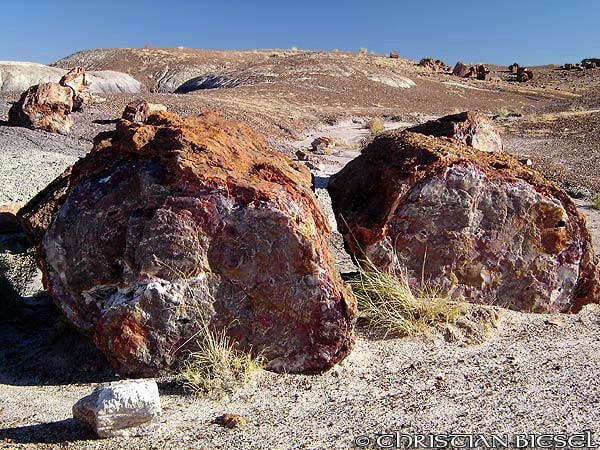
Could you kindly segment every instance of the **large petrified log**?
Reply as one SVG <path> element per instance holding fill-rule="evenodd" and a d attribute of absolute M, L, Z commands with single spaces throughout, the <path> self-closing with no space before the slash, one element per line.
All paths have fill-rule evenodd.
<path fill-rule="evenodd" d="M 468 111 L 460 113 L 444 116 L 407 129 L 409 131 L 439 137 L 448 137 L 461 141 L 466 144 L 479 150 L 491 152 L 503 152 L 503 146 L 502 140 L 498 131 L 488 117 L 482 114 Z"/>
<path fill-rule="evenodd" d="M 455 298 L 498 305 L 521 311 L 552 312 L 576 310 L 586 303 L 598 301 L 598 269 L 585 221 L 567 195 L 560 188 L 506 154 L 479 151 L 449 138 L 438 138 L 414 133 L 397 131 L 380 135 L 343 169 L 332 177 L 328 186 L 339 230 L 343 234 L 347 250 L 358 260 L 367 258 L 382 269 L 406 268 L 415 288 L 424 280 L 435 285 Z"/>
<path fill-rule="evenodd" d="M 26 90 L 21 96 L 18 102 L 14 103 L 9 111 L 9 124 L 15 126 L 20 126 L 35 129 L 41 129 L 50 132 L 63 134 L 67 134 L 73 124 L 73 119 L 69 116 L 73 107 L 73 101 L 71 88 L 55 83 L 50 82 L 33 86 Z"/>
<path fill-rule="evenodd" d="M 354 298 L 335 268 L 329 246 L 329 224 L 310 189 L 310 173 L 301 165 L 267 149 L 261 136 L 241 123 L 227 121 L 215 112 L 183 119 L 173 114 L 161 112 L 150 115 L 144 125 L 120 120 L 115 132 L 97 136 L 93 151 L 77 163 L 18 213 L 29 235 L 38 245 L 40 264 L 53 299 L 73 325 L 91 338 L 120 372 L 135 375 L 156 375 L 175 365 L 203 334 L 204 326 L 226 329 L 241 348 L 263 353 L 271 370 L 310 373 L 324 371 L 345 357 L 353 345 L 352 330 L 355 313 Z"/>

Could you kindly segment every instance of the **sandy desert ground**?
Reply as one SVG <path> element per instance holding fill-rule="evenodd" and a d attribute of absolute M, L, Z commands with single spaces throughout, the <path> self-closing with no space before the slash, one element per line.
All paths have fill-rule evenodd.
<path fill-rule="evenodd" d="M 92 344 L 66 327 L 47 296 L 29 297 L 23 318 L 0 322 L 0 448 L 222 449 L 357 448 L 356 439 L 361 435 L 366 448 L 375 448 L 376 433 L 478 433 L 483 435 L 529 433 L 589 433 L 600 445 L 600 305 L 589 305 L 574 315 L 527 314 L 495 308 L 496 317 L 483 332 L 480 323 L 465 320 L 451 333 L 442 329 L 427 337 L 379 339 L 358 327 L 356 347 L 347 359 L 326 374 L 310 376 L 260 373 L 253 382 L 222 401 L 188 396 L 172 378 L 158 380 L 164 412 L 159 433 L 147 438 L 97 440 L 73 421 L 70 407 L 80 398 L 92 391 L 96 383 L 119 378 Z M 370 133 L 363 126 L 370 117 L 384 117 L 388 128 L 401 128 L 458 110 L 477 110 L 493 116 L 510 154 L 532 160 L 535 168 L 565 188 L 588 219 L 596 248 L 600 250 L 600 213 L 591 207 L 591 199 L 600 192 L 600 132 L 600 68 L 585 72 L 563 71 L 551 66 L 535 68 L 538 77 L 527 84 L 511 82 L 505 68 L 492 66 L 492 81 L 465 80 L 416 67 L 413 62 L 372 55 L 292 51 L 206 52 L 143 49 L 85 52 L 57 62 L 62 68 L 82 64 L 94 69 L 110 68 L 130 73 L 144 84 L 146 90 L 139 95 L 115 94 L 77 114 L 71 135 L 63 136 L 0 125 L 0 204 L 27 201 L 70 164 L 90 150 L 94 135 L 111 129 L 128 101 L 140 97 L 167 105 L 169 110 L 186 115 L 214 109 L 247 122 L 263 133 L 271 147 L 294 158 L 297 149 L 306 149 L 316 136 L 333 136 L 340 142 L 330 154 L 311 157 L 317 195 L 336 230 L 326 189 L 327 178 L 355 156 Z M 166 91 L 184 79 L 208 71 L 225 70 L 239 85 L 179 94 Z M 232 430 L 216 424 L 215 418 L 225 413 L 245 414 L 250 420 L 245 428 Z M 341 272 L 354 270 L 342 247 L 341 236 L 333 231 L 332 247 Z M 1 93 L 0 120 L 5 119 L 11 103 L 19 93 Z M 403 88 L 377 81 L 391 77 L 412 79 L 415 87 Z M 2 237 L 1 251 L 16 250 L 14 237 Z"/>

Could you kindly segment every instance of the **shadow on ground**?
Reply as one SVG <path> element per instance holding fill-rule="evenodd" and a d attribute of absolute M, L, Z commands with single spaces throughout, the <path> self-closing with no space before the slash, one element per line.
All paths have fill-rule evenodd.
<path fill-rule="evenodd" d="M 44 443 L 53 444 L 63 443 L 67 441 L 77 441 L 94 439 L 95 437 L 92 433 L 79 425 L 72 418 L 59 421 L 11 428 L 0 429 L 0 445 L 4 443 L 27 444 L 40 444 Z"/>
<path fill-rule="evenodd" d="M 68 326 L 60 313 L 51 301 L 47 294 L 43 293 L 36 296 L 23 299 L 24 303 L 20 308 L 16 309 L 12 317 L 0 317 L 0 384 L 25 386 L 32 385 L 59 385 L 75 383 L 98 383 L 117 379 L 114 371 L 104 356 L 89 339 Z"/>

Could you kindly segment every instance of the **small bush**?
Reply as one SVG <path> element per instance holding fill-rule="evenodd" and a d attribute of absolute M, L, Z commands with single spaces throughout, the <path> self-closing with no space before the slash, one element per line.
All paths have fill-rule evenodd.
<path fill-rule="evenodd" d="M 366 48 L 359 48 L 359 52 L 358 50 L 359 55 L 366 55 L 368 53 L 368 49 Z"/>
<path fill-rule="evenodd" d="M 594 198 L 593 208 L 597 210 L 600 210 L 600 194 L 599 194 Z"/>
<path fill-rule="evenodd" d="M 198 349 L 190 354 L 181 366 L 180 375 L 185 389 L 198 396 L 207 396 L 219 399 L 225 395 L 230 394 L 247 383 L 255 372 L 262 367 L 262 357 L 256 357 L 236 349 L 224 330 L 217 332 L 204 325 L 203 329 L 204 337 L 196 341 Z"/>
<path fill-rule="evenodd" d="M 359 310 L 366 320 L 369 328 L 382 335 L 408 336 L 427 332 L 437 324 L 446 323 L 455 323 L 462 310 L 460 304 L 450 301 L 432 289 L 423 288 L 419 293 L 415 294 L 410 288 L 406 272 L 398 270 L 396 274 L 383 271 L 367 260 L 359 270 L 357 274 L 349 283 L 357 298 Z"/>
<path fill-rule="evenodd" d="M 384 122 L 381 118 L 376 117 L 369 120 L 370 121 L 367 123 L 367 127 L 373 135 L 381 132 L 383 131 L 385 127 Z"/>

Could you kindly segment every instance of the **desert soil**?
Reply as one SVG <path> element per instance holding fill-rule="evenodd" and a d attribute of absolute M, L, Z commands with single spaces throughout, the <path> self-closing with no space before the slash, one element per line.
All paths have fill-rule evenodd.
<path fill-rule="evenodd" d="M 286 375 L 261 371 L 251 383 L 226 399 L 195 398 L 185 393 L 173 379 L 158 379 L 164 411 L 160 432 L 148 438 L 97 440 L 72 420 L 71 406 L 93 390 L 95 383 L 119 379 L 92 344 L 66 327 L 46 295 L 28 296 L 22 316 L 0 321 L 0 448 L 147 449 L 179 448 L 310 449 L 355 448 L 355 438 L 367 434 L 372 444 L 376 433 L 479 433 L 484 435 L 526 433 L 577 433 L 589 431 L 600 444 L 600 383 L 595 375 L 600 364 L 600 305 L 588 305 L 579 314 L 550 316 L 495 309 L 499 319 L 488 328 L 467 321 L 454 333 L 437 331 L 425 337 L 377 339 L 358 327 L 356 348 L 344 362 L 325 374 L 312 376 Z M 370 136 L 364 125 L 370 117 L 385 117 L 387 128 L 404 127 L 456 110 L 475 109 L 496 117 L 508 152 L 522 158 L 530 158 L 537 169 L 566 188 L 588 220 L 596 248 L 600 248 L 600 214 L 590 207 L 593 196 L 600 192 L 598 137 L 600 119 L 598 90 L 600 69 L 589 72 L 561 71 L 553 67 L 536 68 L 537 78 L 523 86 L 510 81 L 505 68 L 493 67 L 493 81 L 464 80 L 418 68 L 410 61 L 348 54 L 280 51 L 236 52 L 126 51 L 80 53 L 58 63 L 65 66 L 86 63 L 96 70 L 109 68 L 129 72 L 148 87 L 142 96 L 183 115 L 215 110 L 249 123 L 264 134 L 270 146 L 294 158 L 298 149 L 312 155 L 309 166 L 315 175 L 316 193 L 332 223 L 332 249 L 341 272 L 355 269 L 343 249 L 325 188 L 329 177 L 355 156 Z M 72 162 L 90 150 L 95 134 L 114 128 L 114 121 L 133 96 L 109 95 L 104 102 L 76 114 L 72 134 L 63 136 L 0 125 L 0 204 L 27 201 Z M 165 72 L 165 59 L 170 67 L 195 64 L 223 67 L 248 83 L 234 88 L 205 90 L 186 94 L 152 93 L 158 75 Z M 364 75 L 385 70 L 412 79 L 417 85 L 407 90 L 366 79 Z M 243 414 L 250 419 L 246 428 L 230 430 L 214 422 L 223 413 Z M 307 149 L 317 136 L 335 137 L 337 144 L 324 155 L 314 155 Z M 0 120 L 5 119 L 11 102 L 18 98 L 18 93 L 0 94 Z M 18 236 L 2 236 L 0 251 L 18 250 Z"/>

